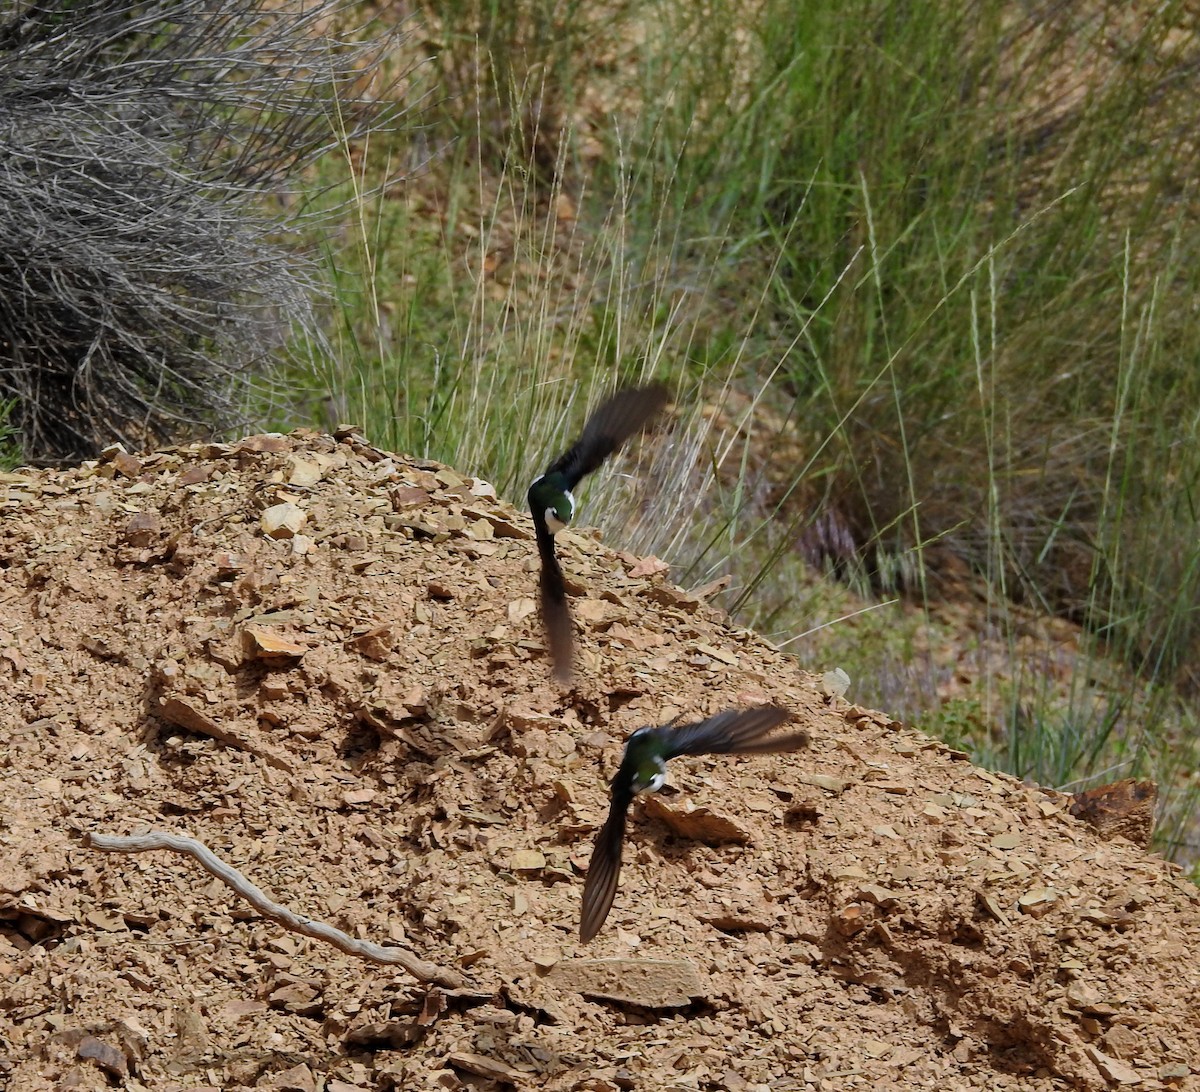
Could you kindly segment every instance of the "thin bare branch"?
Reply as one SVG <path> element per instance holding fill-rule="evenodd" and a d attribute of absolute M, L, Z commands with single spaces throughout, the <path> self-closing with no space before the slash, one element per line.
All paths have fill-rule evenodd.
<path fill-rule="evenodd" d="M 464 980 L 456 973 L 439 967 L 400 947 L 386 947 L 356 939 L 330 925 L 296 914 L 273 901 L 258 887 L 196 839 L 161 831 L 150 831 L 137 835 L 119 836 L 90 833 L 84 835 L 85 844 L 102 852 L 136 853 L 164 849 L 191 856 L 207 871 L 225 884 L 249 903 L 264 916 L 291 931 L 327 942 L 350 955 L 382 964 L 397 965 L 420 981 L 435 983 L 452 989 L 464 986 Z"/>

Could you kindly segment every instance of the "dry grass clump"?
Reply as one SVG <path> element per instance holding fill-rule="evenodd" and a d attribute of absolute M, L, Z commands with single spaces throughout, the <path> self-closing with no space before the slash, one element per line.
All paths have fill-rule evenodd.
<path fill-rule="evenodd" d="M 352 7 L 341 0 L 309 5 L 291 0 L 106 0 L 94 3 L 11 3 L 0 17 L 0 403 L 11 402 L 10 418 L 26 460 L 57 463 L 87 456 L 114 439 L 141 446 L 165 439 L 184 429 L 218 430 L 241 423 L 247 385 L 300 325 L 315 333 L 311 303 L 312 277 L 282 228 L 299 172 L 344 139 L 393 124 L 403 111 L 398 98 L 375 95 L 385 46 L 398 32 L 381 24 L 341 35 L 337 24 Z"/>

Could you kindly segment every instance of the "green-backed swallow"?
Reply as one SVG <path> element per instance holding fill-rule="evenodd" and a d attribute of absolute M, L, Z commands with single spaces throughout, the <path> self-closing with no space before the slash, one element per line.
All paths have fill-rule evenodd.
<path fill-rule="evenodd" d="M 680 755 L 777 753 L 801 749 L 810 743 L 807 733 L 799 731 L 771 738 L 763 738 L 791 716 L 785 708 L 769 705 L 747 710 L 728 710 L 699 723 L 639 728 L 628 737 L 620 766 L 611 783 L 611 803 L 608 817 L 597 837 L 583 892 L 580 940 L 587 943 L 599 932 L 612 906 L 618 885 L 627 810 L 635 795 L 645 791 L 658 791 L 666 780 L 666 762 Z"/>
<path fill-rule="evenodd" d="M 541 559 L 540 592 L 541 613 L 555 678 L 564 685 L 570 682 L 573 663 L 573 633 L 563 576 L 555 551 L 554 535 L 572 521 L 576 503 L 572 491 L 582 478 L 596 469 L 630 437 L 639 431 L 664 408 L 668 400 L 667 388 L 656 382 L 647 386 L 623 389 L 615 393 L 591 414 L 579 439 L 529 486 L 528 497 Z"/>

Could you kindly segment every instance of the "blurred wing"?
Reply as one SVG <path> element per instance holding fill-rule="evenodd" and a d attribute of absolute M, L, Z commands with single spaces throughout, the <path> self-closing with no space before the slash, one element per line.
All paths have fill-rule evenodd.
<path fill-rule="evenodd" d="M 609 816 L 598 833 L 583 892 L 580 929 L 580 942 L 587 943 L 600 931 L 612 906 L 618 886 L 627 813 L 633 794 L 628 784 L 618 775 L 618 779 L 614 781 Z"/>
<path fill-rule="evenodd" d="M 668 401 L 668 392 L 664 385 L 656 383 L 647 386 L 620 390 L 598 407 L 589 418 L 580 439 L 547 469 L 546 474 L 562 473 L 571 490 L 585 475 L 594 471 L 629 438 L 638 432 L 665 407 Z"/>
<path fill-rule="evenodd" d="M 738 747 L 734 753 L 750 755 L 754 754 L 785 753 L 807 748 L 811 742 L 811 738 L 808 733 L 802 730 L 747 743 Z"/>
<path fill-rule="evenodd" d="M 541 563 L 539 582 L 541 616 L 554 677 L 563 686 L 571 682 L 574 654 L 573 629 L 562 571 L 556 555 L 554 538 L 550 533 L 541 514 L 534 512 L 533 517 Z"/>
<path fill-rule="evenodd" d="M 790 718 L 790 712 L 782 707 L 769 705 L 747 710 L 729 710 L 701 722 L 681 726 L 671 731 L 667 738 L 667 759 L 687 754 L 746 753 L 767 753 L 797 749 L 808 744 L 808 735 L 802 731 L 773 739 L 763 739 L 765 735 Z"/>

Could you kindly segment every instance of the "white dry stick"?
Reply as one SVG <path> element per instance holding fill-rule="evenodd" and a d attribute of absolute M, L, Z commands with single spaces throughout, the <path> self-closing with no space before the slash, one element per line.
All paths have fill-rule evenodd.
<path fill-rule="evenodd" d="M 464 983 L 460 976 L 421 959 L 406 949 L 398 947 L 386 947 L 356 939 L 328 924 L 301 916 L 270 900 L 263 891 L 234 868 L 221 860 L 201 842 L 189 837 L 158 831 L 124 837 L 85 832 L 84 842 L 99 851 L 132 853 L 166 849 L 191 856 L 207 871 L 228 886 L 262 914 L 289 930 L 327 942 L 349 954 L 378 963 L 399 965 L 419 981 L 436 983 L 452 989 L 462 987 Z"/>

